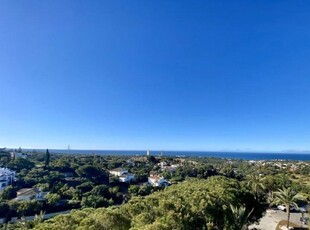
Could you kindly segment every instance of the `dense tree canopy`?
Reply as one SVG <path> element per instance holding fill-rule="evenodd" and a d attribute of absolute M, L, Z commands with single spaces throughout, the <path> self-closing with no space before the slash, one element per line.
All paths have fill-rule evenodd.
<path fill-rule="evenodd" d="M 112 209 L 90 209 L 79 211 L 75 211 L 68 215 L 59 216 L 37 226 L 36 229 L 107 229 L 111 226 L 115 229 L 176 229 L 229 229 L 233 230 L 238 229 L 232 207 L 238 207 L 237 210 L 242 210 L 242 214 L 248 218 L 242 224 L 247 225 L 259 219 L 262 214 L 262 207 L 256 200 L 254 195 L 235 179 L 230 179 L 220 176 L 215 176 L 205 180 L 191 179 L 177 185 L 172 186 L 162 191 L 157 192 L 145 197 L 134 197 L 125 205 Z"/>

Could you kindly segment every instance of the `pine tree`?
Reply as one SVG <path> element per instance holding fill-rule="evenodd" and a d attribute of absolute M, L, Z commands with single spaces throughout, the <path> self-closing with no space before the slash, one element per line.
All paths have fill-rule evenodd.
<path fill-rule="evenodd" d="M 49 166 L 50 158 L 50 154 L 48 149 L 46 150 L 45 159 L 45 165 L 46 167 Z"/>

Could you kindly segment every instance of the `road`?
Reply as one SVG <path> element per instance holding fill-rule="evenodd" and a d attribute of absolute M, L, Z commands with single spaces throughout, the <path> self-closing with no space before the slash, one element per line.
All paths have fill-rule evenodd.
<path fill-rule="evenodd" d="M 287 213 L 280 210 L 268 210 L 265 215 L 261 220 L 259 224 L 260 225 L 252 225 L 248 228 L 251 229 L 256 229 L 254 228 L 261 230 L 274 230 L 279 222 L 279 221 L 288 219 L 287 218 Z M 299 226 L 301 226 L 300 217 L 301 217 L 301 213 L 297 212 L 293 212 L 295 213 L 291 213 L 290 222 L 292 222 L 298 225 Z M 310 216 L 307 214 L 305 214 L 305 216 Z"/>

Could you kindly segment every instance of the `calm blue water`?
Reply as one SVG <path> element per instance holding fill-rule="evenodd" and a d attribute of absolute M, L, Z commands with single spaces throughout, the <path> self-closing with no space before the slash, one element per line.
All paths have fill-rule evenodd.
<path fill-rule="evenodd" d="M 310 153 L 257 153 L 235 152 L 209 152 L 187 151 L 150 151 L 151 155 L 157 156 L 158 155 L 169 156 L 195 157 L 211 157 L 224 158 L 235 159 L 256 160 L 295 160 L 310 161 Z M 59 153 L 82 154 L 87 154 L 110 155 L 146 155 L 146 151 L 139 151 L 127 150 L 129 151 L 121 150 L 119 151 L 115 150 L 69 150 L 71 151 L 65 150 L 50 150 L 51 153 Z"/>

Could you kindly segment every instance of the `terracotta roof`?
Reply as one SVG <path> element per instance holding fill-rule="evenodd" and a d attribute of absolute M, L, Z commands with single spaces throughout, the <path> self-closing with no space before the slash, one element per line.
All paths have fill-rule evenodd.
<path fill-rule="evenodd" d="M 163 179 L 162 177 L 156 176 L 151 176 L 148 178 L 156 180 Z"/>

